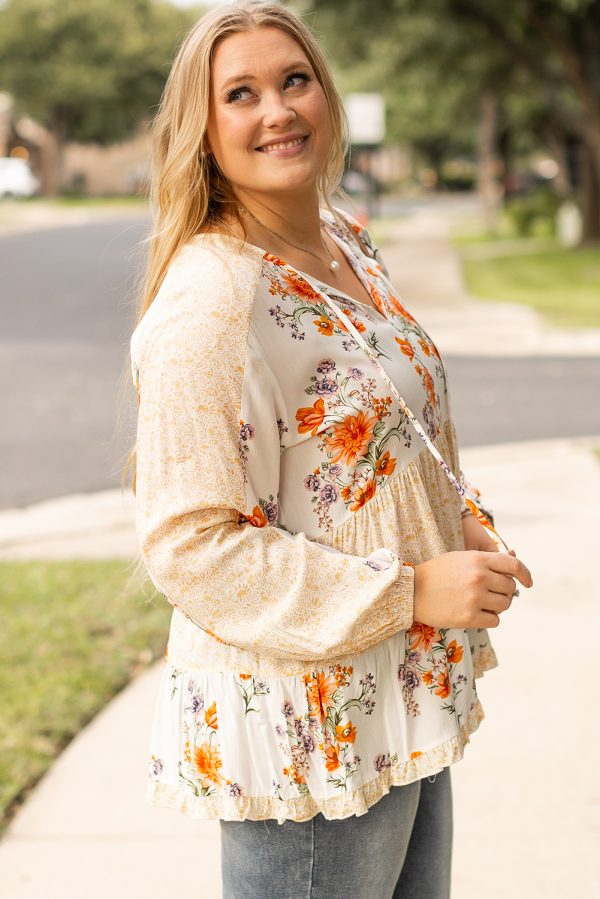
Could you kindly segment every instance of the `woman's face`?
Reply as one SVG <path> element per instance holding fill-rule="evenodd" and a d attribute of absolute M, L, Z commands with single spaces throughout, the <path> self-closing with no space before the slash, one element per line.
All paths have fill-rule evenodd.
<path fill-rule="evenodd" d="M 254 194 L 273 195 L 285 192 L 296 194 L 315 189 L 316 181 L 328 156 L 332 137 L 330 118 L 325 94 L 302 48 L 286 33 L 275 27 L 261 27 L 253 31 L 228 36 L 216 49 L 212 65 L 207 143 L 222 171 L 234 187 Z"/>

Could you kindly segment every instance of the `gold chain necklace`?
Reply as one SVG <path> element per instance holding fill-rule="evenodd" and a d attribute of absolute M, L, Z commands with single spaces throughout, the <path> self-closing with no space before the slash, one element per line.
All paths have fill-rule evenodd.
<path fill-rule="evenodd" d="M 245 206 L 240 206 L 242 212 L 248 215 L 256 221 L 261 227 L 280 240 L 302 251 L 311 255 L 323 264 L 327 264 L 331 271 L 335 271 L 340 268 L 340 263 L 334 259 L 327 245 L 323 242 L 330 258 L 330 263 L 325 263 L 323 259 L 312 251 L 295 244 L 291 241 L 274 231 L 263 223 L 249 210 Z"/>

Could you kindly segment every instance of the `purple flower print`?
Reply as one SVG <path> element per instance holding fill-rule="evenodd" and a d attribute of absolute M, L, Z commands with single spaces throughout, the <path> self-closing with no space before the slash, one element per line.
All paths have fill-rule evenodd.
<path fill-rule="evenodd" d="M 435 412 L 430 404 L 428 402 L 423 405 L 423 420 L 425 425 L 425 429 L 430 440 L 434 440 L 437 436 L 438 431 L 435 416 Z"/>
<path fill-rule="evenodd" d="M 329 476 L 335 478 L 341 474 L 342 470 L 342 466 L 336 463 L 337 464 L 333 464 L 329 467 L 328 474 Z"/>
<path fill-rule="evenodd" d="M 306 489 L 315 492 L 319 489 L 319 483 L 320 485 L 319 477 L 313 473 L 312 473 L 306 477 L 303 482 Z"/>
<path fill-rule="evenodd" d="M 195 714 L 204 709 L 204 697 L 200 694 L 197 693 L 193 695 L 191 705 L 192 712 Z"/>
<path fill-rule="evenodd" d="M 314 392 L 319 395 L 330 395 L 336 393 L 338 389 L 338 383 L 334 380 L 325 378 L 320 381 L 317 381 L 314 386 Z"/>
<path fill-rule="evenodd" d="M 277 521 L 278 513 L 278 505 L 276 502 L 268 501 L 264 503 L 264 508 L 263 510 L 267 518 L 269 525 L 273 525 Z"/>
<path fill-rule="evenodd" d="M 334 360 L 327 358 L 322 360 L 317 367 L 317 372 L 324 374 L 328 373 L 334 370 L 336 367 Z"/>
<path fill-rule="evenodd" d="M 355 380 L 361 380 L 364 374 L 363 371 L 356 367 L 352 367 L 348 369 L 348 376 Z"/>
<path fill-rule="evenodd" d="M 163 761 L 159 758 L 152 756 L 150 764 L 150 771 L 151 775 L 155 777 L 159 775 L 163 770 L 164 766 Z"/>
<path fill-rule="evenodd" d="M 366 715 L 371 715 L 377 703 L 367 696 L 364 701 L 364 710 Z"/>
<path fill-rule="evenodd" d="M 277 724 L 275 728 L 277 735 L 281 738 L 285 737 L 286 732 L 285 728 L 281 725 Z"/>
<path fill-rule="evenodd" d="M 320 496 L 322 501 L 328 505 L 335 503 L 339 497 L 339 490 L 334 484 L 328 483 L 321 489 Z"/>
<path fill-rule="evenodd" d="M 312 735 L 308 733 L 304 733 L 302 736 L 302 741 L 304 749 L 307 753 L 313 752 L 316 747 L 316 743 Z"/>
<path fill-rule="evenodd" d="M 232 783 L 227 786 L 228 795 L 234 797 L 243 795 L 243 788 L 237 783 Z"/>
<path fill-rule="evenodd" d="M 373 765 L 377 772 L 381 772 L 384 768 L 389 768 L 391 764 L 389 760 L 385 754 L 379 754 L 374 758 Z"/>
<path fill-rule="evenodd" d="M 287 700 L 283 705 L 281 710 L 283 715 L 286 717 L 291 717 L 294 713 L 292 704 Z"/>
<path fill-rule="evenodd" d="M 240 438 L 244 441 L 246 441 L 253 438 L 255 434 L 255 429 L 251 424 L 247 423 L 242 423 L 240 430 Z"/>

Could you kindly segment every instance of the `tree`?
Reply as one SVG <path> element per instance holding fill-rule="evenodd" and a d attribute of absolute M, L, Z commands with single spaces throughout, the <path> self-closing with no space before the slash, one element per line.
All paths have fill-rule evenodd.
<path fill-rule="evenodd" d="M 359 0 L 348 0 L 344 7 L 344 29 L 339 29 L 339 7 L 334 0 L 312 0 L 311 9 L 318 11 L 317 23 L 324 23 L 335 57 L 343 65 L 359 66 L 369 55 L 369 43 L 383 34 L 387 50 L 380 60 L 390 83 L 400 92 L 408 70 L 422 72 L 431 110 L 444 121 L 443 105 L 453 84 L 457 95 L 462 96 L 462 105 L 451 110 L 458 113 L 457 123 L 463 122 L 465 113 L 475 116 L 478 109 L 491 109 L 490 93 L 497 95 L 499 113 L 509 118 L 516 92 L 525 88 L 535 107 L 545 106 L 546 114 L 531 122 L 538 138 L 550 138 L 554 146 L 567 144 L 574 135 L 585 149 L 581 171 L 585 242 L 598 242 L 600 238 L 600 0 L 516 0 L 509 5 L 503 0 L 380 0 L 368 5 Z M 337 13 L 337 35 L 330 25 Z M 428 125 L 425 117 L 416 127 Z"/>
<path fill-rule="evenodd" d="M 94 141 L 105 144 L 121 139 L 134 131 L 141 119 L 150 118 L 159 99 L 177 43 L 191 23 L 190 12 L 178 9 L 167 3 L 150 0 L 53 0 L 10 0 L 0 11 L 0 86 L 12 94 L 19 108 L 42 123 L 49 130 L 50 140 L 43 180 L 44 193 L 56 193 L 60 184 L 61 150 L 66 140 Z"/>

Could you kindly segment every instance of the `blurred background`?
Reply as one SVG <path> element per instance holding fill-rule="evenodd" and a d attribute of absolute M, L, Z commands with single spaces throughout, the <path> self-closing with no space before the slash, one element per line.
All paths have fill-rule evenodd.
<path fill-rule="evenodd" d="M 598 625 L 598 590 L 592 567 L 598 540 L 597 513 L 600 484 L 600 0 L 317 0 L 292 4 L 314 29 L 332 65 L 350 124 L 351 144 L 339 202 L 367 224 L 404 302 L 431 335 L 445 358 L 464 471 L 495 511 L 498 528 L 532 570 L 535 585 L 491 635 L 501 664 L 480 687 L 487 718 L 454 771 L 456 825 L 453 897 L 599 897 L 600 792 L 593 647 L 571 638 Z M 136 408 L 127 357 L 150 223 L 147 198 L 151 125 L 177 45 L 209 5 L 159 0 L 0 0 L 0 473 L 0 683 L 5 700 L 0 723 L 0 884 L 7 899 L 35 896 L 94 896 L 91 880 L 117 896 L 166 896 L 174 885 L 189 889 L 202 848 L 207 876 L 196 895 L 219 897 L 215 822 L 191 822 L 143 805 L 145 750 L 156 673 L 165 650 L 171 607 L 133 572 L 136 553 L 131 490 L 121 490 L 122 469 L 135 439 Z M 35 840 L 40 867 L 33 871 L 26 848 Z M 131 855 L 122 854 L 123 837 L 133 841 Z M 67 857 L 72 884 L 63 875 Z"/>

